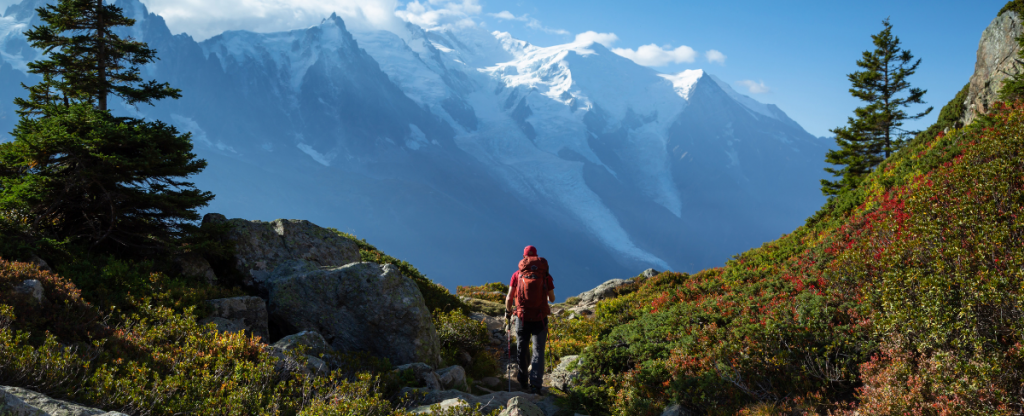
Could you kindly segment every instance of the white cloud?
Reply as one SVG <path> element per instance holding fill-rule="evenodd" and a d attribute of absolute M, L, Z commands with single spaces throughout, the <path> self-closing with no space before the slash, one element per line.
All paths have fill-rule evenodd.
<path fill-rule="evenodd" d="M 447 26 L 472 26 L 476 24 L 472 17 L 482 13 L 482 8 L 477 0 L 463 0 L 459 1 L 443 0 L 426 0 L 422 4 L 419 0 L 415 0 L 406 4 L 405 10 L 397 10 L 393 13 L 404 20 L 425 28 L 431 28 Z"/>
<path fill-rule="evenodd" d="M 760 94 L 770 92 L 770 88 L 765 85 L 763 81 L 757 82 L 750 80 L 743 80 L 735 82 L 737 84 L 746 87 L 750 93 L 755 94 Z"/>
<path fill-rule="evenodd" d="M 576 35 L 575 39 L 575 43 L 598 43 L 606 47 L 612 47 L 610 46 L 619 39 L 614 33 L 599 33 L 592 31 L 588 31 Z"/>
<path fill-rule="evenodd" d="M 708 50 L 705 54 L 706 59 L 711 63 L 718 63 L 724 65 L 727 58 L 727 56 L 717 50 L 711 49 L 713 50 Z"/>
<path fill-rule="evenodd" d="M 526 16 L 520 16 L 518 17 L 506 10 L 498 13 L 489 13 L 490 16 L 500 19 L 505 20 L 516 20 L 525 21 L 527 20 Z"/>
<path fill-rule="evenodd" d="M 637 63 L 644 66 L 663 66 L 673 63 L 690 63 L 694 62 L 697 55 L 696 51 L 690 47 L 685 45 L 674 49 L 669 46 L 660 47 L 654 44 L 640 46 L 637 50 L 618 48 L 612 50 L 614 53 L 632 60 Z"/>
<path fill-rule="evenodd" d="M 319 24 L 325 18 L 336 12 L 353 29 L 378 29 L 401 31 L 404 23 L 394 14 L 398 4 L 396 0 L 185 0 L 142 0 L 149 10 L 163 17 L 173 33 L 185 32 L 200 41 L 229 30 L 246 30 L 258 32 L 272 32 L 298 29 Z"/>
<path fill-rule="evenodd" d="M 547 33 L 562 35 L 567 35 L 571 34 L 567 31 L 562 29 L 554 29 L 543 26 L 540 22 L 536 19 L 531 18 L 526 25 L 528 27 L 534 29 L 543 31 Z"/>

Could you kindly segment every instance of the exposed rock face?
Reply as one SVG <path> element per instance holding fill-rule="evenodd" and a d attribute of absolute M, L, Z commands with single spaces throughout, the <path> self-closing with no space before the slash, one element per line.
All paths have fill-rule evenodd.
<path fill-rule="evenodd" d="M 995 18 L 983 32 L 977 53 L 977 59 L 974 73 L 970 79 L 970 86 L 967 100 L 964 104 L 966 108 L 963 119 L 964 125 L 971 123 L 977 116 L 988 111 L 992 104 L 998 100 L 998 92 L 1004 80 L 1020 72 L 1022 67 L 1016 60 L 1020 48 L 1016 38 L 1022 34 L 1022 27 L 1021 18 L 1014 12 L 1008 11 Z"/>
<path fill-rule="evenodd" d="M 388 358 L 395 364 L 422 362 L 436 366 L 440 361 L 439 339 L 429 311 L 415 282 L 401 274 L 396 266 L 371 263 L 353 263 L 342 267 L 280 275 L 268 281 L 270 320 L 287 332 L 310 330 L 319 332 L 334 349 L 341 351 L 362 351 Z"/>
<path fill-rule="evenodd" d="M 552 416 L 559 413 L 560 408 L 554 403 L 554 399 L 550 396 L 545 397 L 518 391 L 510 392 L 501 391 L 479 396 L 456 390 L 445 390 L 428 393 L 421 401 L 422 406 L 413 409 L 428 409 L 431 404 L 441 403 L 453 399 L 460 399 L 474 406 L 480 403 L 482 413 L 486 414 L 496 410 L 501 410 L 510 400 L 517 398 L 523 403 L 528 403 L 532 404 L 541 411 L 540 415 Z"/>
<path fill-rule="evenodd" d="M 232 226 L 226 238 L 235 243 L 235 253 L 236 267 L 244 274 L 246 284 L 263 289 L 265 285 L 272 277 L 306 271 L 311 271 L 326 267 L 336 267 L 360 261 L 358 246 L 351 240 L 304 220 L 288 220 L 280 219 L 268 222 L 239 219 L 222 220 L 222 216 L 216 217 L 208 216 L 203 222 L 227 221 Z"/>
<path fill-rule="evenodd" d="M 221 332 L 234 332 L 245 331 L 251 336 L 259 336 L 265 342 L 269 340 L 268 319 L 268 314 L 265 301 L 261 298 L 250 296 L 236 297 L 210 300 L 206 303 L 214 310 L 209 317 L 199 322 L 204 324 L 210 322 L 215 323 Z"/>
<path fill-rule="evenodd" d="M 573 367 L 580 357 L 576 355 L 568 356 L 562 357 L 557 367 L 553 370 L 549 376 L 549 385 L 566 393 L 572 386 L 572 384 L 578 376 L 578 369 L 569 370 L 569 367 Z"/>
<path fill-rule="evenodd" d="M 106 412 L 102 410 L 87 407 L 73 403 L 54 399 L 40 393 L 16 387 L 0 386 L 0 415 L 25 416 L 128 416 L 118 412 Z"/>
<path fill-rule="evenodd" d="M 512 397 L 507 403 L 506 408 L 498 416 L 545 416 L 544 412 L 535 404 L 521 397 Z"/>
<path fill-rule="evenodd" d="M 469 403 L 460 398 L 451 398 L 438 403 L 437 402 L 438 410 L 446 410 L 461 407 L 469 408 Z M 409 410 L 412 414 L 432 414 L 432 405 L 422 405 Z"/>
<path fill-rule="evenodd" d="M 640 274 L 646 278 L 650 278 L 655 276 L 659 274 L 660 272 L 652 268 L 650 268 L 645 270 Z"/>

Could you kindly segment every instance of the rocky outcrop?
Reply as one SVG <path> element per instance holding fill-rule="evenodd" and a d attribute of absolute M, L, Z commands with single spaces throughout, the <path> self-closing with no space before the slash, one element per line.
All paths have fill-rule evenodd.
<path fill-rule="evenodd" d="M 439 339 L 429 311 L 415 282 L 401 274 L 396 266 L 388 264 L 383 266 L 373 263 L 354 263 L 341 267 L 280 275 L 267 281 L 270 319 L 286 333 L 310 330 L 319 332 L 336 351 L 363 351 L 387 358 L 396 364 L 422 362 L 436 366 L 440 361 Z"/>
<path fill-rule="evenodd" d="M 506 408 L 498 416 L 545 416 L 544 412 L 535 404 L 521 397 L 512 397 L 507 403 Z"/>
<path fill-rule="evenodd" d="M 318 226 L 308 221 L 279 219 L 270 222 L 252 221 L 241 219 L 227 219 L 221 214 L 207 214 L 203 223 L 216 223 L 227 222 L 231 226 L 225 238 L 234 243 L 236 267 L 243 275 L 245 284 L 262 289 L 271 277 L 327 267 L 336 267 L 360 261 L 360 253 L 355 242 L 332 231 Z"/>
<path fill-rule="evenodd" d="M 265 302 L 262 298 L 250 296 L 216 299 L 205 302 L 212 310 L 210 316 L 200 321 L 201 324 L 212 323 L 216 324 L 219 331 L 224 332 L 237 332 L 244 331 L 251 336 L 258 336 L 265 342 L 269 340 L 268 313 Z"/>
<path fill-rule="evenodd" d="M 1006 11 L 994 19 L 983 32 L 977 53 L 977 59 L 974 72 L 969 82 L 969 91 L 965 106 L 965 111 L 962 121 L 964 125 L 970 124 L 978 115 L 986 113 L 994 102 L 998 101 L 998 92 L 1004 80 L 1016 74 L 1020 73 L 1022 66 L 1016 59 L 1020 49 L 1017 39 L 1023 33 L 1021 18 L 1014 11 Z"/>
<path fill-rule="evenodd" d="M 14 387 L 0 386 L 0 415 L 9 416 L 128 416 L 118 412 L 107 412 L 73 403 L 54 399 L 40 393 L 25 389 Z"/>
<path fill-rule="evenodd" d="M 548 385 L 564 392 L 568 392 L 576 378 L 578 377 L 579 372 L 576 366 L 579 359 L 579 355 L 563 356 L 558 365 L 550 374 L 546 376 Z"/>
<path fill-rule="evenodd" d="M 469 408 L 470 406 L 468 402 L 460 398 L 451 398 L 438 403 L 429 405 L 422 405 L 409 410 L 411 414 L 429 414 L 433 413 L 435 409 L 439 411 L 445 411 L 450 409 L 462 407 Z"/>
<path fill-rule="evenodd" d="M 595 288 L 580 294 L 578 303 L 569 310 L 576 315 L 588 315 L 593 314 L 594 309 L 599 301 L 616 297 L 620 294 L 622 290 L 634 284 L 634 280 L 626 279 L 613 279 L 603 283 Z"/>

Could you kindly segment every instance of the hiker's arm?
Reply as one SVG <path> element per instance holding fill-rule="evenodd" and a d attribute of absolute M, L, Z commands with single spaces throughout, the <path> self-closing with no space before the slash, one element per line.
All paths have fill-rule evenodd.
<path fill-rule="evenodd" d="M 512 288 L 510 285 L 509 291 L 506 297 L 505 303 L 506 309 L 506 311 L 510 312 L 512 310 L 513 304 L 512 292 Z"/>
<path fill-rule="evenodd" d="M 555 296 L 553 288 L 552 290 L 549 290 L 548 295 L 547 293 L 549 302 L 554 302 L 555 300 Z"/>

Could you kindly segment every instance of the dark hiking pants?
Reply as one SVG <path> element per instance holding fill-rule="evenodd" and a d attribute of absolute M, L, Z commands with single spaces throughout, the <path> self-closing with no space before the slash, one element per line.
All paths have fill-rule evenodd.
<path fill-rule="evenodd" d="M 542 386 L 543 380 L 545 359 L 544 352 L 547 334 L 547 320 L 532 322 L 525 322 L 517 318 L 515 327 L 517 342 L 518 363 L 520 370 L 518 380 L 523 387 L 527 387 L 527 369 L 529 369 L 529 385 L 538 388 Z M 528 360 L 531 349 L 529 345 L 532 338 L 532 359 Z"/>

